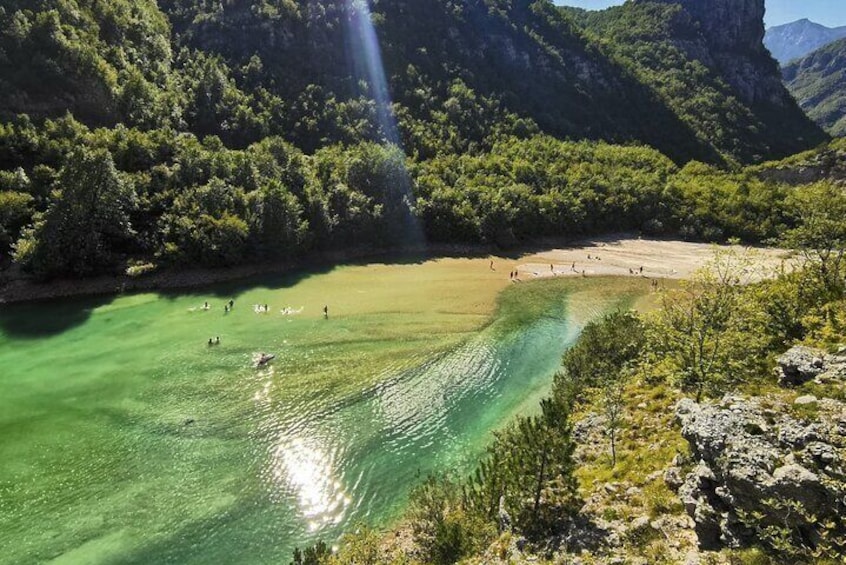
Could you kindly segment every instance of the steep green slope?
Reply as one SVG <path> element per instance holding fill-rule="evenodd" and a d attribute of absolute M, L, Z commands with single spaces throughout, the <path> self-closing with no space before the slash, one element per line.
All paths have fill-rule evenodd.
<path fill-rule="evenodd" d="M 154 116 L 155 110 L 169 85 L 172 59 L 169 24 L 154 0 L 141 0 L 133 2 L 102 0 L 7 0 L 0 8 L 0 118 L 24 112 L 35 117 L 63 115 L 67 111 L 89 124 L 110 125 L 122 120 L 135 124 L 149 126 L 160 125 L 162 116 Z"/>
<path fill-rule="evenodd" d="M 695 134 L 704 143 L 708 143 L 722 154 L 746 162 L 759 161 L 769 155 L 787 155 L 822 142 L 825 138 L 802 113 L 780 82 L 778 68 L 761 43 L 763 35 L 763 0 L 752 0 L 726 5 L 724 1 L 694 2 L 690 0 L 638 0 L 601 12 L 568 11 L 603 49 L 654 89 L 666 104 Z"/>
<path fill-rule="evenodd" d="M 824 47 L 784 67 L 783 74 L 788 88 L 808 115 L 833 135 L 838 136 L 846 136 L 846 39 L 842 39 Z"/>
<path fill-rule="evenodd" d="M 599 14 L 562 10 L 545 0 L 292 1 L 124 0 L 13 0 L 0 7 L 0 260 L 6 266 L 12 253 L 18 263 L 43 276 L 82 275 L 128 268 L 138 273 L 157 265 L 230 265 L 249 261 L 301 257 L 310 251 L 438 240 L 513 244 L 536 236 L 588 234 L 623 228 L 717 240 L 731 236 L 759 239 L 772 236 L 781 222 L 778 190 L 699 165 L 677 168 L 693 159 L 724 166 L 781 157 L 815 146 L 827 136 L 800 111 L 781 83 L 776 65 L 763 47 L 763 0 L 637 1 Z"/>
<path fill-rule="evenodd" d="M 648 143 L 680 162 L 688 159 L 749 161 L 787 155 L 819 141 L 822 137 L 770 83 L 776 68 L 755 36 L 746 52 L 761 51 L 747 65 L 758 73 L 733 82 L 734 69 L 719 63 L 720 38 L 713 38 L 702 14 L 680 15 L 673 7 L 632 4 L 589 26 L 598 41 L 586 37 L 567 15 L 545 0 L 495 0 L 391 2 L 375 0 L 371 9 L 390 92 L 407 152 L 426 158 L 443 149 L 465 150 L 485 144 L 483 139 L 500 131 L 540 129 L 555 136 Z M 27 114 L 36 119 L 70 112 L 87 124 L 110 125 L 118 122 L 147 128 L 168 126 L 202 135 L 218 135 L 227 145 L 243 147 L 268 135 L 281 135 L 309 153 L 326 144 L 388 139 L 373 100 L 384 88 L 369 75 L 363 19 L 369 19 L 359 4 L 336 0 L 313 2 L 274 0 L 223 3 L 186 0 L 135 3 L 86 0 L 41 0 L 35 3 L 12 2 L 0 12 L 4 103 L 0 115 Z M 454 95 L 465 86 L 474 93 L 471 103 Z M 739 17 L 755 26 L 756 13 L 738 12 Z M 727 82 L 752 88 L 752 99 Z M 609 48 L 608 32 L 618 37 Z"/>

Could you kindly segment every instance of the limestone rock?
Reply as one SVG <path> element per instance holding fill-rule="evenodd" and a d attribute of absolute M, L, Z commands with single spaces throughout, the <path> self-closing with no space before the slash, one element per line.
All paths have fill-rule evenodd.
<path fill-rule="evenodd" d="M 796 398 L 793 404 L 801 406 L 817 404 L 818 400 L 815 396 L 811 395 L 806 395 Z"/>
<path fill-rule="evenodd" d="M 823 351 L 802 346 L 795 346 L 779 357 L 777 361 L 778 365 L 777 372 L 780 386 L 797 386 L 810 381 L 819 375 L 825 372 L 825 367 L 827 355 Z"/>
<path fill-rule="evenodd" d="M 757 402 L 730 396 L 715 404 L 699 404 L 688 399 L 678 402 L 676 417 L 698 463 L 678 487 L 678 494 L 689 516 L 693 519 L 700 546 L 704 549 L 718 549 L 722 547 L 742 547 L 757 540 L 755 529 L 741 518 L 758 513 L 764 516 L 759 526 L 776 525 L 811 532 L 822 522 L 829 520 L 842 524 L 838 517 L 846 511 L 846 477 L 843 467 L 845 442 L 841 431 L 846 405 L 829 399 L 819 401 L 819 421 L 804 423 L 786 414 L 763 409 Z M 798 504 L 805 512 L 780 512 L 778 504 Z M 676 480 L 672 466 L 665 474 L 669 484 Z"/>

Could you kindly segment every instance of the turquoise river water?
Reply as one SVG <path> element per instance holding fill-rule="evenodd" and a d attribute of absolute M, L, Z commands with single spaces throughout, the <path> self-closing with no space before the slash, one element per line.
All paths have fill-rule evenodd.
<path fill-rule="evenodd" d="M 1 307 L 0 320 L 0 563 L 288 563 L 293 547 L 321 539 L 334 544 L 343 531 L 361 522 L 383 527 L 401 515 L 409 490 L 427 474 L 437 471 L 469 472 L 494 430 L 518 413 L 531 412 L 548 389 L 562 354 L 587 321 L 613 308 L 629 305 L 646 290 L 637 282 L 610 279 L 541 281 L 510 285 L 507 277 L 490 271 L 487 259 L 446 259 L 421 263 L 345 266 L 319 273 L 275 277 L 181 293 L 150 293 Z M 262 351 L 277 357 L 260 369 L 253 362 Z M 223 307 L 232 298 L 236 304 L 229 314 Z M 220 336 L 220 345 L 207 346 L 208 339 Z"/>

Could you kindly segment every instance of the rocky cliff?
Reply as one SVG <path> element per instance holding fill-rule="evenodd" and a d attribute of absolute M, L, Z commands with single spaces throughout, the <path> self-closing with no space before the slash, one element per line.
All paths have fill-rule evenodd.
<path fill-rule="evenodd" d="M 764 22 L 765 6 L 764 0 L 649 0 L 670 4 L 680 4 L 698 24 L 707 49 L 695 48 L 691 55 L 718 70 L 746 104 L 758 104 L 794 110 L 795 104 L 782 84 L 777 63 L 772 58 L 763 43 L 765 32 Z"/>

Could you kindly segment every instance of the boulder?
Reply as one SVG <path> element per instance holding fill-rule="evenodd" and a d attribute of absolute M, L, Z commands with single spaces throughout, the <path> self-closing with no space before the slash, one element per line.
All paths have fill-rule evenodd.
<path fill-rule="evenodd" d="M 846 405 L 827 399 L 820 402 L 820 421 L 804 423 L 786 414 L 763 409 L 757 402 L 736 397 L 726 397 L 720 403 L 700 404 L 688 399 L 680 401 L 676 408 L 676 417 L 683 435 L 690 445 L 696 465 L 678 486 L 678 494 L 689 516 L 693 519 L 700 546 L 704 549 L 719 549 L 723 547 L 741 547 L 752 543 L 758 538 L 756 529 L 770 525 L 785 526 L 797 531 L 812 532 L 822 523 L 829 521 L 846 530 L 839 518 L 846 510 L 846 479 L 842 465 L 846 443 L 841 432 L 842 415 L 846 413 Z M 804 512 L 785 512 L 778 509 L 785 505 L 798 504 Z M 668 483 L 677 483 L 678 468 L 664 475 Z M 748 516 L 763 515 L 760 523 L 750 524 Z"/>
<path fill-rule="evenodd" d="M 823 351 L 802 346 L 795 346 L 780 356 L 777 361 L 777 374 L 780 386 L 799 386 L 814 379 L 825 372 L 827 354 Z"/>

